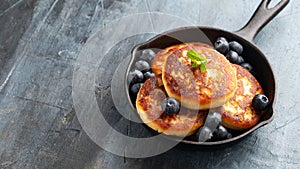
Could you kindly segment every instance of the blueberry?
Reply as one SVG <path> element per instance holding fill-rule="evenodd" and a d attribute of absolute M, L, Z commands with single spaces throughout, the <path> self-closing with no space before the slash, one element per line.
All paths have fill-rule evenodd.
<path fill-rule="evenodd" d="M 131 71 L 128 76 L 128 82 L 131 84 L 142 82 L 144 77 L 142 72 L 138 70 L 133 70 L 135 71 Z"/>
<path fill-rule="evenodd" d="M 222 117 L 220 113 L 214 112 L 210 111 L 212 112 L 209 112 L 207 116 L 205 121 L 204 126 L 208 127 L 211 131 L 214 131 L 219 124 L 221 123 L 222 119 Z"/>
<path fill-rule="evenodd" d="M 140 58 L 141 59 L 147 61 L 149 63 L 151 63 L 153 61 L 155 54 L 156 53 L 152 50 L 150 49 L 146 49 L 144 50 L 143 50 L 141 55 Z"/>
<path fill-rule="evenodd" d="M 248 70 L 248 71 L 252 73 L 253 71 L 253 67 L 248 63 L 242 63 L 241 66 Z"/>
<path fill-rule="evenodd" d="M 214 44 L 215 49 L 221 53 L 225 55 L 229 50 L 229 45 L 227 41 L 224 37 L 219 37 Z"/>
<path fill-rule="evenodd" d="M 162 101 L 161 105 L 162 111 L 167 114 L 177 114 L 179 112 L 180 108 L 180 103 L 174 98 L 166 98 Z"/>
<path fill-rule="evenodd" d="M 150 70 L 150 66 L 149 63 L 143 60 L 139 60 L 141 61 L 137 61 L 135 64 L 136 69 L 142 71 L 146 71 Z"/>
<path fill-rule="evenodd" d="M 136 83 L 132 85 L 130 89 L 131 94 L 134 96 L 136 96 L 140 89 L 143 83 Z"/>
<path fill-rule="evenodd" d="M 146 80 L 150 78 L 155 76 L 156 75 L 152 72 L 147 71 L 147 72 L 144 73 L 144 80 Z"/>
<path fill-rule="evenodd" d="M 212 133 L 210 129 L 206 126 L 202 126 L 201 129 L 200 127 L 196 134 L 196 137 L 199 142 L 204 142 L 210 140 L 212 137 Z"/>
<path fill-rule="evenodd" d="M 269 101 L 268 97 L 262 94 L 258 94 L 256 95 L 255 95 L 252 101 L 252 106 L 257 110 L 264 110 L 268 107 L 269 103 Z"/>
<path fill-rule="evenodd" d="M 219 125 L 213 133 L 213 135 L 214 139 L 219 140 L 227 139 L 232 138 L 231 132 L 230 134 L 225 127 L 221 125 Z"/>
<path fill-rule="evenodd" d="M 242 56 L 238 56 L 238 58 L 236 64 L 240 64 L 239 65 L 245 62 L 244 61 L 244 60 Z"/>
<path fill-rule="evenodd" d="M 229 41 L 229 46 L 230 50 L 232 50 L 238 53 L 238 54 L 242 54 L 243 50 L 243 46 L 239 43 L 235 41 L 231 41 L 230 43 Z"/>
<path fill-rule="evenodd" d="M 227 53 L 226 58 L 232 63 L 237 63 L 238 61 L 239 56 L 237 52 L 231 50 Z"/>
<path fill-rule="evenodd" d="M 230 133 L 228 133 L 226 137 L 228 139 L 232 138 L 232 134 Z"/>

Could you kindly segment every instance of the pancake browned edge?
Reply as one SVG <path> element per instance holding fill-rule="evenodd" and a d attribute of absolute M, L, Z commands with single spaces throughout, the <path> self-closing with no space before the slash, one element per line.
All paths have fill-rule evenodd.
<path fill-rule="evenodd" d="M 253 97 L 257 94 L 263 94 L 263 90 L 259 83 L 255 78 L 249 71 L 238 65 L 233 65 L 237 70 L 237 83 L 238 87 L 233 98 L 232 98 L 222 106 L 215 111 L 222 113 L 222 124 L 230 129 L 241 130 L 247 129 L 253 126 L 259 121 L 261 112 L 256 112 L 252 106 L 252 101 Z"/>
<path fill-rule="evenodd" d="M 208 48 L 201 46 L 186 46 L 174 52 L 168 56 L 164 64 L 164 70 L 162 73 L 162 78 L 165 89 L 168 95 L 177 99 L 180 100 L 182 105 L 188 108 L 198 110 L 203 110 L 218 107 L 222 105 L 226 102 L 231 98 L 232 98 L 235 92 L 237 83 L 236 72 L 229 61 L 221 54 L 214 49 Z M 199 67 L 195 68 L 192 68 L 192 61 L 187 57 L 187 51 L 192 49 L 196 51 L 202 56 L 205 56 L 209 60 L 204 72 L 201 72 Z"/>
<path fill-rule="evenodd" d="M 162 72 L 163 66 L 165 61 L 167 57 L 173 53 L 174 51 L 179 50 L 183 48 L 188 46 L 193 47 L 200 47 L 213 48 L 213 47 L 207 44 L 202 43 L 198 42 L 192 42 L 188 43 L 184 43 L 177 45 L 171 46 L 159 51 L 155 56 L 153 61 L 151 65 L 151 68 L 154 73 L 158 75 L 160 75 Z"/>
<path fill-rule="evenodd" d="M 203 125 L 208 111 L 201 111 L 191 110 L 181 107 L 179 114 L 168 115 L 162 112 L 161 105 L 162 100 L 167 97 L 162 84 L 160 75 L 149 79 L 145 81 L 138 93 L 137 97 L 136 104 L 137 111 L 143 122 L 148 126 L 154 130 L 167 135 L 171 135 L 184 137 L 193 134 L 197 129 Z"/>

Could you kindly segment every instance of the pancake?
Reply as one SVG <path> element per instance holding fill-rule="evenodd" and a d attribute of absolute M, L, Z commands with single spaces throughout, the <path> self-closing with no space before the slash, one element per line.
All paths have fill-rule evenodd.
<path fill-rule="evenodd" d="M 252 101 L 253 97 L 257 94 L 263 94 L 263 89 L 253 75 L 249 71 L 238 65 L 234 65 L 235 69 L 237 69 L 237 83 L 238 87 L 233 98 L 232 98 L 222 106 L 215 111 L 222 113 L 222 124 L 226 127 L 232 129 L 238 130 L 242 130 L 250 128 L 256 124 L 259 120 L 261 112 L 256 112 L 252 106 Z"/>
<path fill-rule="evenodd" d="M 199 45 L 200 46 L 189 46 L 183 47 L 175 51 L 170 55 L 166 58 L 162 74 L 162 80 L 166 91 L 169 96 L 175 98 L 180 101 L 183 106 L 192 109 L 199 110 L 203 110 L 221 106 L 231 98 L 232 98 L 235 92 L 236 88 L 237 81 L 236 76 L 236 72 L 229 61 L 221 54 L 215 50 L 211 48 L 204 47 Z M 202 56 L 205 56 L 209 61 L 206 68 L 205 72 L 201 72 L 199 68 L 192 68 L 192 61 L 187 57 L 187 51 L 192 49 L 196 51 Z"/>
<path fill-rule="evenodd" d="M 189 46 L 189 47 L 194 48 L 200 47 L 213 48 L 212 46 L 203 43 L 197 42 L 192 42 L 188 43 L 185 43 L 168 47 L 164 49 L 159 51 L 155 56 L 153 62 L 152 60 L 151 68 L 154 73 L 158 75 L 160 75 L 162 72 L 163 66 L 165 61 L 167 57 L 173 53 L 173 52 Z"/>
<path fill-rule="evenodd" d="M 206 111 L 191 110 L 181 107 L 179 114 L 168 115 L 162 112 L 161 105 L 162 102 L 167 96 L 162 83 L 160 75 L 155 77 L 152 77 L 145 81 L 139 91 L 137 96 L 136 105 L 137 111 L 140 117 L 145 124 L 154 130 L 167 135 L 183 136 L 188 136 L 194 133 L 197 129 L 203 125 L 206 117 L 207 113 Z"/>

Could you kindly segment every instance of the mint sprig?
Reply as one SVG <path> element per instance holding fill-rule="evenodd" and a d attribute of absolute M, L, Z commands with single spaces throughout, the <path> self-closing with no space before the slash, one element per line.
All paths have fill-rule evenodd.
<path fill-rule="evenodd" d="M 192 60 L 193 64 L 192 65 L 193 68 L 197 68 L 199 65 L 201 73 L 203 73 L 205 71 L 208 61 L 205 56 L 198 55 L 200 54 L 194 50 L 189 50 L 187 53 L 188 58 Z"/>

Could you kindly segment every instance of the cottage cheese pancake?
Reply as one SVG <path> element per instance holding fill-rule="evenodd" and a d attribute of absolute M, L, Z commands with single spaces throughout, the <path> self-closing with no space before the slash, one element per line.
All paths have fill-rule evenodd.
<path fill-rule="evenodd" d="M 236 70 L 232 66 L 230 62 L 221 54 L 214 49 L 201 46 L 197 46 L 187 46 L 183 47 L 179 50 L 174 51 L 172 54 L 167 57 L 165 61 L 164 66 L 162 73 L 162 78 L 167 94 L 171 97 L 173 97 L 180 101 L 183 106 L 192 109 L 199 110 L 203 110 L 221 106 L 231 98 L 232 98 L 235 92 L 237 83 L 236 74 Z M 199 67 L 195 68 L 192 68 L 192 61 L 187 57 L 187 52 L 192 49 L 196 51 L 202 56 L 205 56 L 208 61 L 208 63 L 204 72 L 200 71 Z"/>
<path fill-rule="evenodd" d="M 183 48 L 190 47 L 192 50 L 192 48 L 196 48 L 203 47 L 210 48 L 212 49 L 213 47 L 209 45 L 203 43 L 197 42 L 191 42 L 189 43 L 185 43 L 172 46 L 169 47 L 159 51 L 155 56 L 153 61 L 151 65 L 151 68 L 154 73 L 158 75 L 160 75 L 162 72 L 163 66 L 165 61 L 167 57 L 173 53 L 175 51 L 177 51 Z"/>
<path fill-rule="evenodd" d="M 258 82 L 252 74 L 248 71 L 242 67 L 238 65 L 234 65 L 234 67 L 237 71 L 237 89 L 234 96 L 227 102 L 222 106 L 216 110 L 222 114 L 222 124 L 227 127 L 233 129 L 240 130 L 247 129 L 255 125 L 259 120 L 260 116 L 260 112 L 256 112 L 252 106 L 252 101 L 253 97 L 257 94 L 263 94 L 262 88 Z"/>
<path fill-rule="evenodd" d="M 192 110 L 181 107 L 180 112 L 176 114 L 169 115 L 162 112 L 161 105 L 162 101 L 167 97 L 167 95 L 164 89 L 160 76 L 156 76 L 149 79 L 143 84 L 137 96 L 136 105 L 137 111 L 143 122 L 148 126 L 154 130 L 158 131 L 159 133 L 163 133 L 167 135 L 186 136 L 193 134 L 199 127 L 203 125 L 207 112 L 205 111 Z"/>

